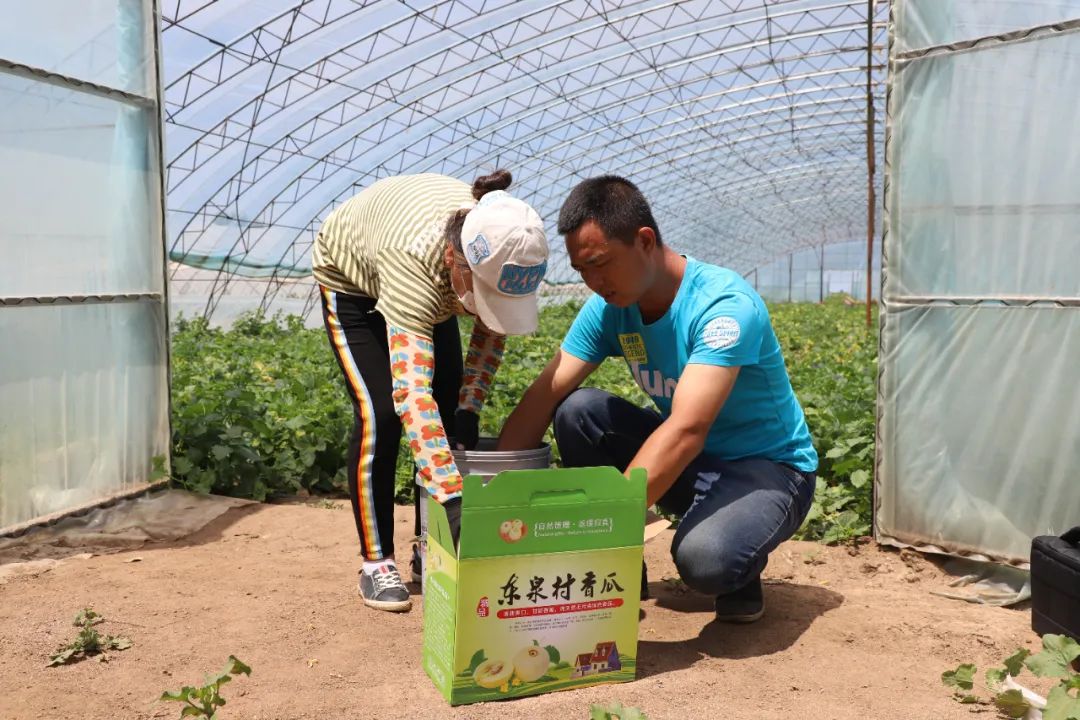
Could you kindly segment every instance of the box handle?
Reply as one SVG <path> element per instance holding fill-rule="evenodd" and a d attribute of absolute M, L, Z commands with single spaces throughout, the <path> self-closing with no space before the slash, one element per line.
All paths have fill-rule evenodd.
<path fill-rule="evenodd" d="M 585 504 L 590 500 L 584 490 L 573 490 L 543 491 L 533 493 L 530 498 L 530 504 L 534 506 L 576 504 Z"/>

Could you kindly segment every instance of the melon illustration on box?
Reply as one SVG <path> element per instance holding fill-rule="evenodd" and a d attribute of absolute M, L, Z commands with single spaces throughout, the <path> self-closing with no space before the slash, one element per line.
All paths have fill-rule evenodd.
<path fill-rule="evenodd" d="M 645 513 L 645 471 L 632 471 L 630 479 L 612 467 L 510 471 L 495 476 L 486 485 L 478 475 L 464 478 L 460 546 L 455 553 L 442 506 L 428 500 L 429 562 L 425 579 L 423 664 L 426 672 L 451 705 L 526 696 L 608 682 L 624 682 L 635 678 L 641 564 Z"/>

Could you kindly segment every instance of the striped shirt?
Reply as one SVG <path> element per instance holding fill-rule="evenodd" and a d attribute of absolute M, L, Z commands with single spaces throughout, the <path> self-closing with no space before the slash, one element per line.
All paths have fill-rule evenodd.
<path fill-rule="evenodd" d="M 377 299 L 376 307 L 390 325 L 430 338 L 434 325 L 449 318 L 460 307 L 444 262 L 446 222 L 454 211 L 473 202 L 470 185 L 435 173 L 389 177 L 376 182 L 334 210 L 322 225 L 312 251 L 312 270 L 317 283 L 333 291 Z"/>

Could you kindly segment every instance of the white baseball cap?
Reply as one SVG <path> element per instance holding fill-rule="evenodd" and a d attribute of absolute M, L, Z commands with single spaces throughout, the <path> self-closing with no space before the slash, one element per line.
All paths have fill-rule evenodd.
<path fill-rule="evenodd" d="M 472 273 L 474 298 L 478 316 L 485 326 L 500 334 L 525 335 L 535 331 L 538 323 L 538 304 L 536 292 L 546 272 L 549 249 L 541 218 L 531 206 L 501 190 L 486 193 L 466 216 L 462 229 L 462 247 Z"/>

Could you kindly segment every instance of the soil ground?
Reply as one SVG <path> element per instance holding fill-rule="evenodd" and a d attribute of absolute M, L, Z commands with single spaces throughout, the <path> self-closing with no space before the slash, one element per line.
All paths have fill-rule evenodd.
<path fill-rule="evenodd" d="M 637 681 L 510 701 L 450 708 L 421 671 L 421 602 L 406 614 L 381 613 L 363 607 L 354 589 L 359 547 L 346 501 L 333 503 L 256 505 L 234 508 L 184 540 L 85 557 L 68 552 L 60 562 L 30 565 L 0 586 L 0 719 L 177 718 L 180 706 L 155 701 L 162 691 L 200 682 L 234 653 L 253 668 L 252 677 L 240 677 L 222 690 L 228 701 L 220 716 L 233 719 L 440 718 L 558 719 L 589 718 L 589 704 L 619 702 L 642 709 L 652 720 L 675 718 L 927 719 L 970 718 L 973 710 L 954 702 L 938 677 L 962 662 L 996 665 L 1018 647 L 1037 648 L 1028 611 L 967 604 L 930 593 L 945 586 L 946 576 L 923 556 L 865 545 L 849 548 L 788 541 L 775 552 L 766 571 L 766 616 L 753 626 L 723 626 L 712 619 L 710 598 L 686 591 L 674 578 L 669 529 L 646 546 L 652 598 L 642 604 Z M 92 660 L 47 669 L 48 655 L 75 635 L 70 620 L 87 604 L 107 618 L 101 631 L 130 637 L 134 645 L 103 663 Z M 412 534 L 412 508 L 397 508 L 397 547 L 408 549 Z"/>

